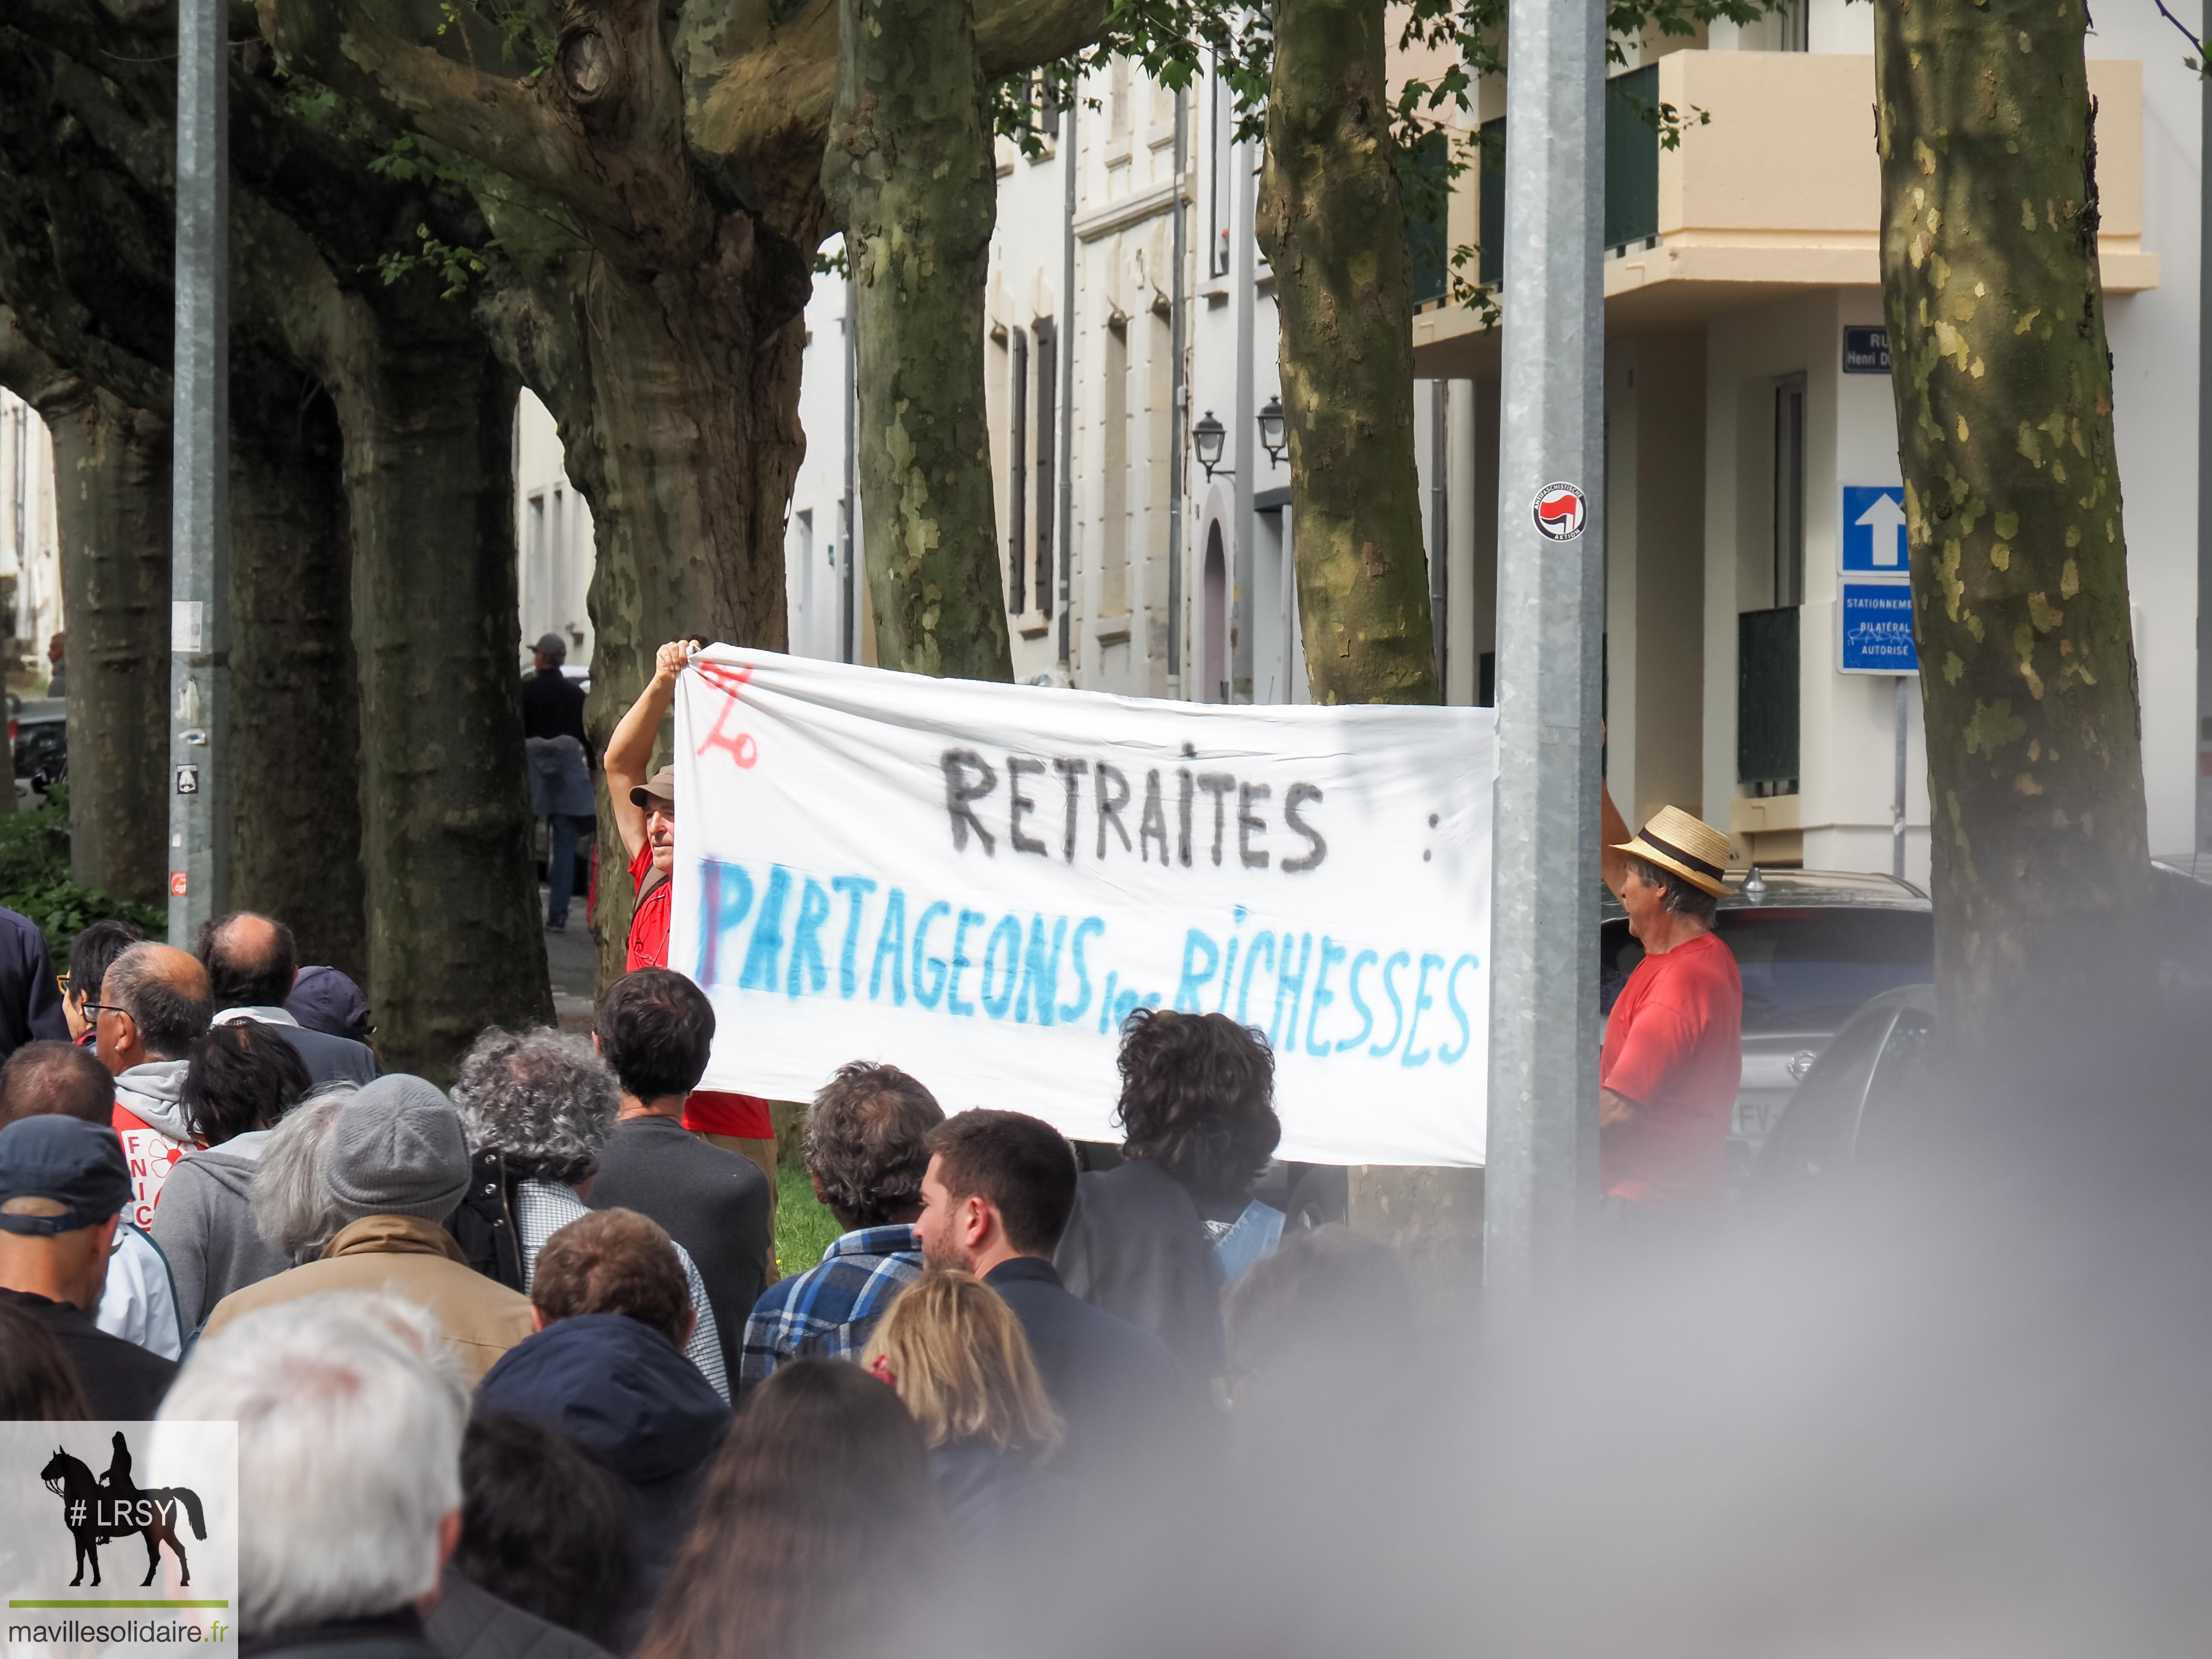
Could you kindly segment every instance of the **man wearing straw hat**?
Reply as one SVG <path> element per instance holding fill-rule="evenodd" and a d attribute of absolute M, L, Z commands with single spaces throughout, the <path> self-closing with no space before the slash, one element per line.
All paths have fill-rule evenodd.
<path fill-rule="evenodd" d="M 1741 985 L 1736 961 L 1712 929 L 1729 852 L 1726 836 L 1674 805 L 1664 806 L 1632 838 L 1607 792 L 1604 799 L 1603 876 L 1626 910 L 1630 931 L 1645 950 L 1611 1011 L 1601 1060 L 1601 1178 L 1609 1218 L 1621 1224 L 1660 1209 L 1680 1210 L 1721 1200 L 1726 1191 L 1726 1138 L 1741 1072 Z"/>

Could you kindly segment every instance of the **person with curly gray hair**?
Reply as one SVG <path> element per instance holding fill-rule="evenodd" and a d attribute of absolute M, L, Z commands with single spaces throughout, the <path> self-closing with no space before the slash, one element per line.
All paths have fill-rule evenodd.
<path fill-rule="evenodd" d="M 547 1027 L 513 1033 L 495 1027 L 486 1030 L 459 1062 L 453 1094 L 472 1153 L 471 1178 L 467 1195 L 447 1224 L 471 1264 L 481 1273 L 527 1295 L 538 1254 L 556 1230 L 591 1212 L 585 1200 L 618 1112 L 622 1091 L 611 1069 L 587 1042 Z M 702 1277 L 689 1253 L 678 1247 L 698 1318 L 684 1351 L 722 1397 L 730 1399 L 730 1384 L 719 1328 Z"/>

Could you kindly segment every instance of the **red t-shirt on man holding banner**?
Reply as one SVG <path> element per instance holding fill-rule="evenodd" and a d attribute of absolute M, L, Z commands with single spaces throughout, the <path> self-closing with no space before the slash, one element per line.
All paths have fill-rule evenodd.
<path fill-rule="evenodd" d="M 694 647 L 681 641 L 659 648 L 653 678 L 607 745 L 605 764 L 618 827 L 632 854 L 629 868 L 636 899 L 628 939 L 625 970 L 668 967 L 674 843 L 675 787 L 673 767 L 664 767 L 648 780 L 638 781 L 660 724 L 672 705 L 675 684 Z M 769 1140 L 774 1132 L 768 1102 L 757 1097 L 700 1090 L 688 1097 L 683 1127 L 696 1133 L 750 1140 Z"/>

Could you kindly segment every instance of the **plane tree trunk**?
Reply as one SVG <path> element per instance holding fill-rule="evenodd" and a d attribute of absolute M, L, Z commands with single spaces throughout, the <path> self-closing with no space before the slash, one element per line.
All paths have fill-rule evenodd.
<path fill-rule="evenodd" d="M 841 0 L 836 101 L 823 170 L 826 191 L 842 216 L 851 279 L 858 362 L 858 456 L 865 560 L 880 664 L 930 674 L 1006 682 L 1012 670 L 985 410 L 984 291 L 997 198 L 994 147 L 975 35 L 973 0 Z"/>
<path fill-rule="evenodd" d="M 441 1078 L 484 1025 L 550 1024 L 552 1006 L 538 908 L 521 731 L 512 449 L 516 381 L 474 337 L 427 334 L 364 339 L 334 393 L 344 440 L 343 482 L 355 545 L 351 590 L 352 631 L 360 684 L 361 822 L 368 917 L 369 990 L 386 1066 Z"/>
<path fill-rule="evenodd" d="M 2139 1004 L 2150 975 L 2138 933 L 2150 878 L 2111 366 L 2099 270 L 2094 118 L 2083 63 L 2087 9 L 2076 0 L 2033 11 L 1945 0 L 1877 0 L 1877 138 L 1882 177 L 1882 274 L 1892 354 L 1930 781 L 1937 992 L 1943 1024 L 1966 1053 L 2005 1053 L 2088 1030 L 2098 1009 Z"/>
<path fill-rule="evenodd" d="M 359 698 L 350 630 L 351 556 L 337 411 L 326 392 L 297 370 L 237 341 L 233 344 L 231 532 L 230 905 L 282 917 L 294 931 L 305 962 L 333 964 L 359 980 L 369 976 L 362 854 Z"/>
<path fill-rule="evenodd" d="M 1393 149 L 1385 68 L 1389 27 L 1383 0 L 1280 0 L 1277 8 L 1259 231 L 1276 276 L 1283 398 L 1291 472 L 1292 532 L 1302 637 L 1315 702 L 1438 702 L 1413 433 L 1411 264 Z"/>

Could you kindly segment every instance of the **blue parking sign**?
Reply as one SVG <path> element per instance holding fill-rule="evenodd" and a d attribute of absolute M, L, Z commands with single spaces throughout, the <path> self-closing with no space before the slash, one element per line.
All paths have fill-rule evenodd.
<path fill-rule="evenodd" d="M 1905 575 L 1909 568 L 1902 485 L 1880 486 L 1844 485 L 1841 569 L 1847 572 Z"/>
<path fill-rule="evenodd" d="M 1845 581 L 1841 586 L 1841 672 L 1890 675 L 1917 674 L 1918 666 L 1913 632 L 1911 588 L 1904 583 L 1858 583 Z"/>

